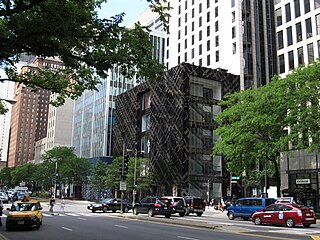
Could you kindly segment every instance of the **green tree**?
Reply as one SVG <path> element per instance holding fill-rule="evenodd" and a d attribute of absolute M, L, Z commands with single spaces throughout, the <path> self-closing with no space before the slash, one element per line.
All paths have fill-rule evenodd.
<path fill-rule="evenodd" d="M 100 81 L 100 77 L 106 77 L 108 71 L 116 64 L 125 76 L 130 77 L 136 74 L 138 79 L 143 76 L 153 78 L 163 71 L 164 67 L 152 58 L 152 45 L 149 38 L 147 27 L 136 24 L 134 28 L 130 29 L 120 26 L 125 13 L 121 13 L 109 19 L 99 19 L 96 10 L 105 0 L 68 0 L 34 0 L 28 1 L 24 0 L 18 1 L 9 0 L 0 2 L 0 65 L 4 66 L 8 78 L 3 80 L 23 83 L 35 90 L 41 88 L 50 90 L 55 93 L 60 93 L 55 105 L 63 104 L 66 97 L 77 98 L 85 89 L 94 90 Z M 14 64 L 19 61 L 21 54 L 33 55 L 43 58 L 56 57 L 63 61 L 64 67 L 54 71 L 44 68 L 19 74 Z M 168 7 L 161 5 L 160 0 L 145 0 L 151 3 L 151 8 L 159 14 L 166 27 L 168 16 L 166 12 Z"/>
<path fill-rule="evenodd" d="M 11 172 L 11 176 L 13 185 L 17 186 L 18 185 L 22 182 L 24 182 L 26 187 L 27 186 L 30 189 L 32 189 L 33 185 L 32 176 L 34 172 L 35 168 L 35 165 L 31 163 L 24 163 L 26 164 L 19 165 L 14 168 Z"/>
<path fill-rule="evenodd" d="M 116 196 L 120 187 L 120 183 L 119 166 L 121 162 L 122 164 L 123 158 L 124 157 L 116 157 L 112 162 L 111 164 L 108 164 L 106 171 L 106 175 L 105 179 L 106 183 L 106 188 L 110 189 L 113 193 L 114 192 Z"/>
<path fill-rule="evenodd" d="M 106 175 L 107 163 L 105 163 L 101 160 L 99 159 L 95 166 L 92 167 L 91 175 L 89 179 L 89 182 L 93 190 L 97 191 L 99 193 L 106 188 Z"/>
<path fill-rule="evenodd" d="M 13 183 L 12 182 L 11 172 L 13 169 L 14 168 L 10 168 L 6 167 L 6 168 L 1 169 L 0 174 L 0 179 L 2 184 L 7 187 L 10 188 L 14 187 Z"/>

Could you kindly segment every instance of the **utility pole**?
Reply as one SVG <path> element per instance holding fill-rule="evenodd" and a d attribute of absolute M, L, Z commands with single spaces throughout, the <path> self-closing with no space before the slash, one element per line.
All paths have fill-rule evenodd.
<path fill-rule="evenodd" d="M 125 150 L 126 150 L 125 147 L 125 142 L 123 145 L 123 151 L 122 166 L 122 171 L 120 183 L 121 199 L 121 206 L 120 213 L 123 214 L 123 196 L 124 194 L 122 186 L 124 184 L 122 183 L 124 179 L 124 166 Z"/>
<path fill-rule="evenodd" d="M 136 205 L 135 204 L 136 187 L 136 172 L 137 156 L 138 152 L 136 148 L 135 150 L 135 154 L 134 169 L 134 175 L 133 190 L 133 197 L 132 206 Z"/>
<path fill-rule="evenodd" d="M 54 199 L 56 199 L 56 192 L 57 178 L 58 177 L 57 174 L 57 162 L 55 162 L 55 173 L 54 178 L 55 176 L 54 181 Z"/>

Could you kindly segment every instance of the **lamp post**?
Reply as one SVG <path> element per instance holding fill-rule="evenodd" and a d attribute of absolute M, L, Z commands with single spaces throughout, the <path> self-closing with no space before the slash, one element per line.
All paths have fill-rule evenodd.
<path fill-rule="evenodd" d="M 132 204 L 134 207 L 135 203 L 136 187 L 136 169 L 137 159 L 137 155 L 138 153 L 136 148 L 135 150 L 135 154 L 134 169 L 134 174 L 133 189 L 133 199 Z"/>

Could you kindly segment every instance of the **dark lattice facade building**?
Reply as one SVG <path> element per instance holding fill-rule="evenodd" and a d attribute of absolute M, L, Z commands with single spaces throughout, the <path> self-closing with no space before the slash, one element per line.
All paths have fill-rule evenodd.
<path fill-rule="evenodd" d="M 150 158 L 151 170 L 154 175 L 154 188 L 152 194 L 169 194 L 206 196 L 209 189 L 210 194 L 218 197 L 223 195 L 222 189 L 226 189 L 227 183 L 227 175 L 221 156 L 211 156 L 211 150 L 214 143 L 218 138 L 214 131 L 216 127 L 214 119 L 221 109 L 218 103 L 225 93 L 240 90 L 239 77 L 228 73 L 220 68 L 215 70 L 184 63 L 169 70 L 161 77 L 146 82 L 118 96 L 116 103 L 116 125 L 114 131 L 114 137 L 113 156 L 119 156 L 123 155 L 123 144 L 127 148 L 145 152 L 144 156 Z"/>

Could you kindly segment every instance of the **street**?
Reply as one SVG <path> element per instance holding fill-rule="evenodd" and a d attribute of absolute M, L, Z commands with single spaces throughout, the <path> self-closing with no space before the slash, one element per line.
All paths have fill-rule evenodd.
<path fill-rule="evenodd" d="M 265 226 L 255 226 L 251 221 L 235 220 L 228 220 L 225 214 L 214 210 L 207 210 L 201 218 L 194 215 L 183 217 L 173 215 L 170 219 L 160 216 L 150 218 L 145 214 L 141 214 L 135 217 L 131 212 L 124 214 L 116 213 L 90 212 L 86 207 L 88 202 L 84 201 L 71 201 L 67 200 L 64 214 L 59 212 L 59 203 L 54 207 L 55 215 L 51 216 L 48 211 L 48 203 L 42 203 L 44 217 L 43 224 L 39 230 L 15 230 L 9 232 L 5 230 L 5 210 L 2 219 L 3 226 L 0 230 L 0 239 L 8 240 L 21 239 L 31 240 L 44 239 L 59 239 L 63 240 L 68 239 L 135 239 L 139 240 L 148 239 L 162 240 L 167 239 L 185 239 L 189 240 L 236 239 L 320 239 L 320 224 L 313 225 L 309 228 L 297 227 L 290 229 L 285 227 Z"/>

